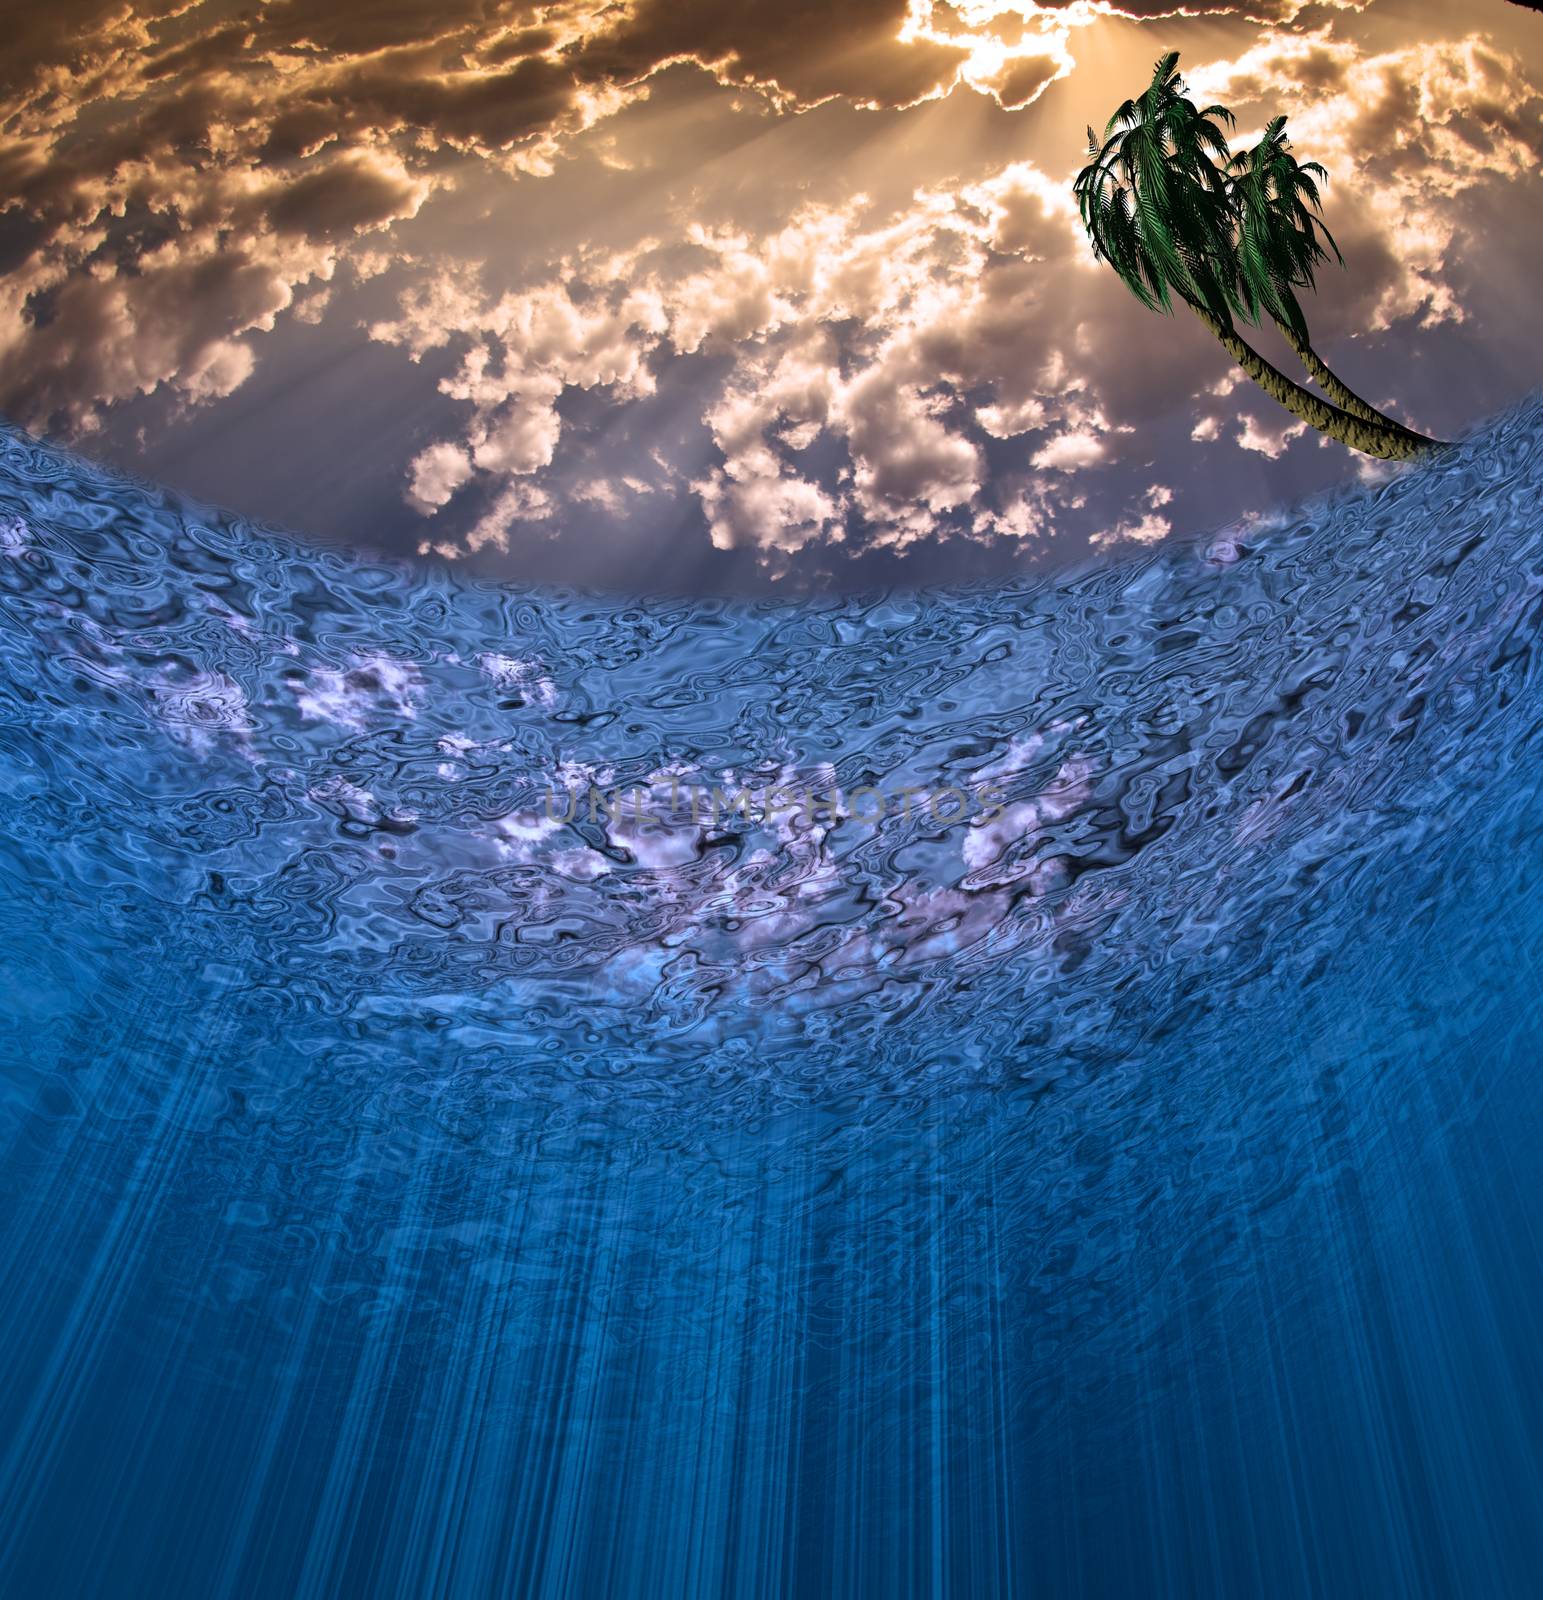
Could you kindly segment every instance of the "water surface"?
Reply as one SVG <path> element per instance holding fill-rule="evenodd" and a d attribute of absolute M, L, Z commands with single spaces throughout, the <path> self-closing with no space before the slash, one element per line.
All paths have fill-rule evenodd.
<path fill-rule="evenodd" d="M 1543 406 L 1526 406 L 1435 467 L 1277 519 L 1023 586 L 787 602 L 624 600 L 507 588 L 319 549 L 188 505 L 0 431 L 0 984 L 1 1588 L 20 1596 L 530 1596 L 1526 1595 L 1543 1555 L 1543 1279 L 1538 1238 L 1541 691 L 1533 652 L 1543 597 Z M 711 790 L 888 796 L 884 819 L 819 809 L 690 816 L 689 796 Z M 658 821 L 589 811 L 588 789 L 641 794 Z"/>

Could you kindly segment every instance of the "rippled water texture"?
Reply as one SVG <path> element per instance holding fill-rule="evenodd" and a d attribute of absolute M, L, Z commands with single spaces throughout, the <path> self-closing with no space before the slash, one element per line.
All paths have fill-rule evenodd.
<path fill-rule="evenodd" d="M 620 602 L 512 591 L 319 550 L 190 507 L 0 432 L 0 848 L 0 1058 L 0 1589 L 12 1596 L 966 1597 L 1533 1594 L 1543 1551 L 1539 1008 L 1543 408 L 1527 406 L 1434 468 L 1279 521 L 1027 586 L 820 603 Z M 685 814 L 665 794 L 676 785 L 925 793 L 904 816 Z M 641 792 L 659 820 L 586 812 L 587 785 Z M 939 822 L 931 797 L 953 787 L 971 814 Z"/>

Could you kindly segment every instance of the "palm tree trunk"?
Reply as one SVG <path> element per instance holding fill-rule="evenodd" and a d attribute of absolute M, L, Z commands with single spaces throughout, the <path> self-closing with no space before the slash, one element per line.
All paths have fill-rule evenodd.
<path fill-rule="evenodd" d="M 1311 344 L 1298 338 L 1288 325 L 1276 318 L 1276 323 L 1308 373 L 1336 406 L 1371 423 L 1409 437 L 1427 447 L 1438 447 L 1441 442 L 1410 429 L 1373 407 L 1342 382 L 1323 361 Z"/>
<path fill-rule="evenodd" d="M 1189 302 L 1191 307 L 1250 379 L 1292 414 L 1319 431 L 1355 450 L 1385 460 L 1415 460 L 1427 455 L 1437 446 L 1422 437 L 1384 424 L 1370 422 L 1319 397 L 1293 381 L 1254 350 L 1228 325 L 1202 305 Z"/>

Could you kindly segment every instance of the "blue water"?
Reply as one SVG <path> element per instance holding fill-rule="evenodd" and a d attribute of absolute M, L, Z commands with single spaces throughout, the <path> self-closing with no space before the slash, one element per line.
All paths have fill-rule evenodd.
<path fill-rule="evenodd" d="M 1530 404 L 1431 468 L 1276 519 L 1016 588 L 746 604 L 524 593 L 320 549 L 220 517 L 0 431 L 0 959 L 0 1589 L 6 1596 L 553 1597 L 1501 1596 L 1535 1594 L 1543 1550 L 1543 1262 L 1539 1233 L 1543 686 L 1543 404 Z M 678 785 L 925 793 L 879 821 L 822 811 L 690 818 L 664 791 Z M 658 821 L 584 810 L 588 786 L 642 790 Z M 933 797 L 952 787 L 971 813 L 940 821 Z"/>

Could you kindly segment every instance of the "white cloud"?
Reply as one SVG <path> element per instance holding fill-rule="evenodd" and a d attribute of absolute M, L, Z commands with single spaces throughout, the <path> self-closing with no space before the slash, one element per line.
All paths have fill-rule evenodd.
<path fill-rule="evenodd" d="M 1173 491 L 1168 485 L 1156 484 L 1149 487 L 1142 498 L 1142 508 L 1139 514 L 1093 536 L 1091 543 L 1099 549 L 1122 543 L 1146 544 L 1159 542 L 1172 532 L 1172 521 L 1160 511 L 1174 499 Z"/>
<path fill-rule="evenodd" d="M 701 499 L 714 545 L 723 550 L 749 545 L 786 553 L 799 549 L 811 539 L 839 525 L 840 505 L 813 481 L 778 473 L 732 475 L 726 468 L 719 468 L 692 486 Z"/>
<path fill-rule="evenodd" d="M 1069 472 L 1098 462 L 1104 458 L 1105 449 L 1102 439 L 1087 429 L 1073 429 L 1056 436 L 1038 450 L 1032 458 L 1033 465 L 1038 468 Z"/>
<path fill-rule="evenodd" d="M 455 444 L 439 443 L 426 448 L 412 461 L 407 496 L 409 503 L 425 514 L 430 514 L 448 503 L 455 493 L 472 475 L 473 465 L 465 450 Z"/>
<path fill-rule="evenodd" d="M 1254 452 L 1276 460 L 1289 448 L 1292 441 L 1308 433 L 1308 424 L 1298 421 L 1289 423 L 1283 418 L 1267 423 L 1262 421 L 1250 413 L 1243 413 L 1236 441 L 1241 449 Z"/>

